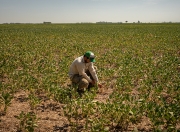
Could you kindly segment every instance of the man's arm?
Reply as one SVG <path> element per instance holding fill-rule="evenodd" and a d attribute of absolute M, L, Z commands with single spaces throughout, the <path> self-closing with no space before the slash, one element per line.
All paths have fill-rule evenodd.
<path fill-rule="evenodd" d="M 97 82 L 99 81 L 96 71 L 92 62 L 88 68 L 89 68 L 89 71 L 92 76 L 94 81 Z"/>
<path fill-rule="evenodd" d="M 93 85 L 99 88 L 102 88 L 102 84 L 99 83 L 99 80 L 95 69 L 93 63 L 91 63 L 90 67 L 89 65 L 89 70 L 94 80 L 91 82 Z"/>
<path fill-rule="evenodd" d="M 92 80 L 85 72 L 85 65 L 83 63 L 79 63 L 76 65 L 80 76 L 81 74 L 88 82 L 92 82 Z"/>

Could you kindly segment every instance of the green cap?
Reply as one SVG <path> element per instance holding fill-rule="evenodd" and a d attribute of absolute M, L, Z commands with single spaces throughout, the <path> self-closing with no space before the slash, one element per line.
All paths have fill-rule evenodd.
<path fill-rule="evenodd" d="M 87 51 L 84 55 L 89 58 L 90 58 L 91 63 L 92 62 L 95 62 L 95 56 L 93 52 L 89 51 Z"/>

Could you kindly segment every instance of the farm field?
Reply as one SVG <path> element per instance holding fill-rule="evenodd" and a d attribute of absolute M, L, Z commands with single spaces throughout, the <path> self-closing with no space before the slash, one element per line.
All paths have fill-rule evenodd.
<path fill-rule="evenodd" d="M 180 131 L 180 24 L 170 23 L 172 24 L 1 24 L 0 27 L 0 132 L 22 132 L 26 131 L 35 132 L 56 132 L 77 131 L 92 132 L 99 131 L 103 132 L 132 131 Z M 71 86 L 68 76 L 69 66 L 75 58 L 82 55 L 89 50 L 96 54 L 96 60 L 95 64 L 98 68 L 98 76 L 100 81 L 103 85 L 102 89 L 93 88 L 89 91 L 86 91 L 81 98 L 76 91 L 76 88 Z"/>

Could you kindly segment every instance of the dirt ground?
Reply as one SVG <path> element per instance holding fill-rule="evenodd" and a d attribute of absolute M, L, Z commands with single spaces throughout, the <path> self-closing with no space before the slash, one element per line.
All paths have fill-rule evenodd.
<path fill-rule="evenodd" d="M 35 113 L 37 117 L 38 118 L 39 118 L 37 125 L 39 127 L 35 128 L 35 132 L 66 132 L 70 131 L 67 118 L 63 115 L 63 107 L 64 105 L 57 102 L 49 98 L 45 95 L 41 95 L 41 102 L 36 108 Z M 16 117 L 21 113 L 21 111 L 27 112 L 31 112 L 32 111 L 28 101 L 28 93 L 22 90 L 15 93 L 14 97 L 11 102 L 10 106 L 8 107 L 6 115 L 1 113 L 0 118 L 0 132 L 18 132 L 18 130 L 20 122 Z M 145 131 L 150 131 L 151 129 L 151 124 L 150 120 L 146 117 L 143 117 L 140 123 L 135 125 L 130 125 L 129 127 L 129 131 L 133 131 L 135 127 L 140 130 Z M 114 89 L 111 88 L 107 89 L 101 89 L 97 94 L 97 95 L 94 100 L 97 101 L 101 102 L 105 102 L 106 100 L 113 91 L 113 90 Z"/>

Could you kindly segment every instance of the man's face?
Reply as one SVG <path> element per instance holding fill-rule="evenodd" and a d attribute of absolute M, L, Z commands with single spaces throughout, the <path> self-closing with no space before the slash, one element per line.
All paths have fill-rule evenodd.
<path fill-rule="evenodd" d="M 85 56 L 84 59 L 85 63 L 89 63 L 90 62 L 90 58 L 89 58 Z"/>

